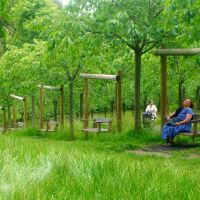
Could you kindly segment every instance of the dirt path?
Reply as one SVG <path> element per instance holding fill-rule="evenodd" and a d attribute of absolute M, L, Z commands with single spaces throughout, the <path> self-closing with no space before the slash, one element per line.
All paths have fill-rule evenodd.
<path fill-rule="evenodd" d="M 190 149 L 195 149 L 196 147 L 200 147 L 200 144 L 193 143 L 191 144 L 177 144 L 171 147 L 166 147 L 162 145 L 149 145 L 145 146 L 142 148 L 141 149 L 129 150 L 125 151 L 128 153 L 131 153 L 139 155 L 153 155 L 161 157 L 165 157 L 166 158 L 171 157 L 173 152 L 184 151 Z M 200 153 L 184 152 L 184 154 L 180 156 L 182 156 L 191 159 L 196 159 L 200 158 Z"/>

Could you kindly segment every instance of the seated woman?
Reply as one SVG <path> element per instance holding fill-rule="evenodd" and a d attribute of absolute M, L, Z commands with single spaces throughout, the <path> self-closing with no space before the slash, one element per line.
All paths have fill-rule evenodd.
<path fill-rule="evenodd" d="M 189 99 L 184 99 L 181 107 L 175 112 L 171 114 L 167 117 L 168 122 L 163 126 L 162 131 L 161 137 L 165 140 L 166 144 L 165 142 L 164 146 L 172 146 L 173 144 L 174 137 L 181 132 L 190 132 L 192 127 L 192 125 L 191 121 L 193 117 L 194 114 L 192 110 L 193 106 L 193 102 Z"/>
<path fill-rule="evenodd" d="M 143 115 L 147 114 L 151 114 L 150 115 L 153 121 L 156 117 L 156 115 L 157 109 L 155 105 L 154 105 L 152 100 L 150 100 L 147 107 L 146 108 L 145 113 L 144 111 Z"/>

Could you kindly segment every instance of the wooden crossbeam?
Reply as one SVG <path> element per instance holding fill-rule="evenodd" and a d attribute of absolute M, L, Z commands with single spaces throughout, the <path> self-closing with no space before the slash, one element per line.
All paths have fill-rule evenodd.
<path fill-rule="evenodd" d="M 53 90 L 59 90 L 60 92 L 60 119 L 61 127 L 65 126 L 64 125 L 64 85 L 58 86 L 51 86 L 41 85 L 37 85 L 37 86 L 40 90 L 39 106 L 40 118 L 40 129 L 43 129 L 44 125 L 43 113 L 44 111 L 44 89 Z"/>
<path fill-rule="evenodd" d="M 81 79 L 82 78 L 95 79 L 110 80 L 116 80 L 114 81 L 118 80 L 118 75 L 114 75 L 102 74 L 80 74 Z"/>
<path fill-rule="evenodd" d="M 56 86 L 49 86 L 43 85 L 45 86 L 39 85 L 36 86 L 39 88 L 43 87 L 44 89 L 55 90 L 60 90 L 60 87 Z"/>
<path fill-rule="evenodd" d="M 18 100 L 24 101 L 24 97 L 19 96 L 12 94 L 11 93 L 10 97 Z"/>
<path fill-rule="evenodd" d="M 195 48 L 185 49 L 181 48 L 183 49 L 158 49 L 153 51 L 154 56 L 155 55 L 159 55 L 174 56 L 187 56 L 187 55 L 189 56 L 196 55 L 200 54 L 200 48 Z"/>

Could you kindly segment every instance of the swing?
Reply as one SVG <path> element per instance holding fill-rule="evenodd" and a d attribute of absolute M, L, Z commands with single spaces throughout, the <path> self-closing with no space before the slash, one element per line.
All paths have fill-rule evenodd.
<path fill-rule="evenodd" d="M 161 60 L 161 71 L 160 69 L 161 75 L 161 92 L 160 90 L 161 98 L 160 104 L 161 110 L 160 109 L 161 120 L 161 127 L 164 125 L 165 121 L 165 117 L 167 109 L 166 110 L 167 100 L 167 56 L 190 56 L 199 55 L 200 53 L 200 48 L 195 48 L 183 49 L 165 49 L 164 48 L 160 49 L 154 50 L 154 55 L 159 55 Z M 199 114 L 195 114 L 193 120 L 191 120 L 193 127 L 193 131 L 190 133 L 179 133 L 179 135 L 189 136 L 192 137 L 192 138 L 194 142 L 194 138 L 200 136 L 200 135 L 197 131 L 198 125 L 200 121 L 200 117 Z"/>
<path fill-rule="evenodd" d="M 55 97 L 55 91 L 60 91 L 61 95 L 61 114 L 60 121 L 61 119 L 61 124 L 63 127 L 64 119 L 64 88 L 62 84 L 61 87 L 54 87 L 50 86 L 38 85 L 38 87 L 40 90 L 40 100 L 39 104 L 40 118 L 40 127 L 38 130 L 38 132 L 56 132 L 58 127 L 57 114 L 57 101 L 55 98 L 53 99 L 54 111 L 53 118 L 52 120 L 52 116 L 50 113 L 46 118 L 46 122 L 44 122 L 43 112 L 44 102 L 44 89 L 52 90 L 54 91 L 54 95 Z"/>
<path fill-rule="evenodd" d="M 13 102 L 13 121 L 12 126 L 8 129 L 12 131 L 13 130 L 20 129 L 24 127 L 25 125 L 26 127 L 27 121 L 27 101 L 26 97 L 16 96 L 18 95 L 11 94 L 10 96 L 13 100 L 14 104 Z M 16 106 L 14 101 L 17 101 L 15 100 L 23 101 L 23 107 L 22 118 L 21 120 L 17 120 L 16 110 Z"/>
<path fill-rule="evenodd" d="M 100 132 L 104 132 L 111 131 L 112 123 L 112 119 L 104 118 L 98 118 L 94 119 L 93 123 L 93 127 L 91 128 L 88 127 L 89 118 L 88 115 L 88 79 L 99 79 L 116 81 L 117 83 L 116 91 L 117 101 L 117 128 L 118 132 L 121 132 L 121 106 L 122 102 L 121 93 L 121 70 L 120 72 L 119 70 L 118 75 L 97 74 L 81 74 L 80 76 L 85 79 L 84 80 L 85 84 L 84 89 L 84 112 L 83 127 L 82 131 L 85 133 L 86 139 L 88 136 L 88 132 L 96 132 L 96 133 Z M 107 126 L 107 128 L 102 128 L 102 124 L 106 124 Z M 101 94 L 104 95 L 106 94 Z"/>
<path fill-rule="evenodd" d="M 112 130 L 112 119 L 107 118 L 105 114 L 105 118 L 99 117 L 100 116 L 93 118 L 94 110 L 92 105 L 91 113 L 92 111 L 91 116 L 93 121 L 92 123 L 92 127 L 84 128 L 81 130 L 84 132 L 92 132 L 96 133 L 103 132 L 111 132 Z M 107 88 L 105 84 L 104 85 L 100 94 L 106 94 L 105 90 L 107 90 Z M 90 90 L 94 91 L 93 88 L 93 82 L 91 83 L 91 87 L 92 89 Z M 93 102 L 90 103 L 93 104 Z M 101 126 L 103 125 L 104 127 Z M 100 97 L 99 98 L 100 100 Z"/>

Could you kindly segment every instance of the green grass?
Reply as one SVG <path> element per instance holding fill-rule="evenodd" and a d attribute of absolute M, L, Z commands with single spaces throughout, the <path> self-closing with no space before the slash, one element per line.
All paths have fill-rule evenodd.
<path fill-rule="evenodd" d="M 200 191 L 199 181 L 200 177 L 199 168 L 200 162 L 199 158 L 190 158 L 185 156 L 193 153 L 200 154 L 200 149 L 198 148 L 172 152 L 170 157 L 164 157 L 153 155 L 139 155 L 127 153 L 127 150 L 140 148 L 146 145 L 158 144 L 162 142 L 158 132 L 152 130 L 134 131 L 130 131 L 130 127 L 120 134 L 108 134 L 90 135 L 89 141 L 85 141 L 83 134 L 79 131 L 80 125 L 77 121 L 76 141 L 69 141 L 67 129 L 54 134 L 50 134 L 46 136 L 38 135 L 36 130 L 28 129 L 13 133 L 5 134 L 0 136 L 0 199 L 5 200 L 9 199 L 18 200 L 62 200 L 66 199 L 75 200 L 109 200 L 114 199 L 118 200 L 147 199 L 167 199 L 199 199 Z M 189 142 L 183 139 L 179 138 L 180 142 Z"/>

